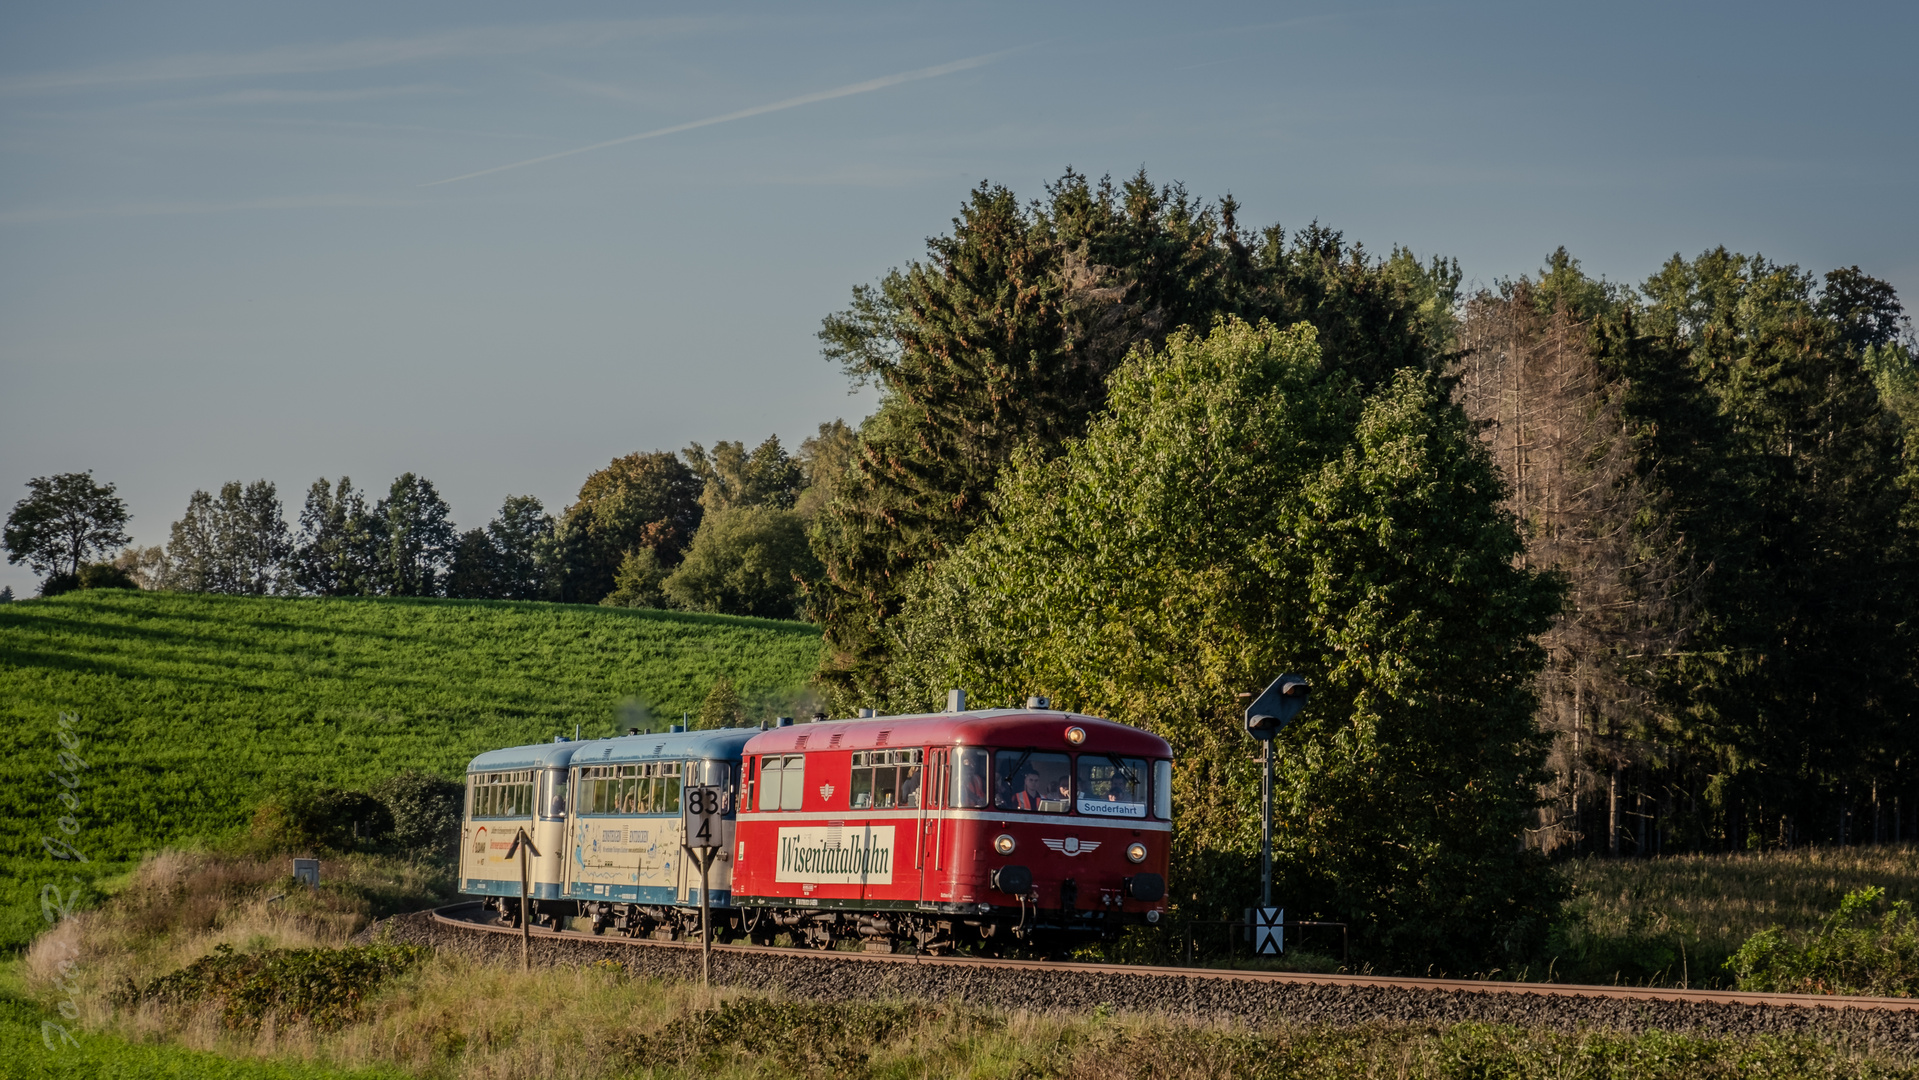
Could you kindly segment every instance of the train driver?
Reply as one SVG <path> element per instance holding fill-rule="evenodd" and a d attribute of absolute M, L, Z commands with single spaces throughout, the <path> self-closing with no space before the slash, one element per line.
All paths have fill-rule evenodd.
<path fill-rule="evenodd" d="M 1029 767 L 1021 777 L 1022 786 L 1015 793 L 1015 805 L 1018 810 L 1038 810 L 1041 799 L 1045 797 L 1041 778 L 1037 771 Z"/>

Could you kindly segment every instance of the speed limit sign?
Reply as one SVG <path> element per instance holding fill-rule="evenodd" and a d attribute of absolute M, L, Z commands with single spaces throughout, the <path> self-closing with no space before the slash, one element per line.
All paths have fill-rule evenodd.
<path fill-rule="evenodd" d="M 723 847 L 725 842 L 721 832 L 722 811 L 724 804 L 724 788 L 717 786 L 691 786 L 685 789 L 683 805 L 683 824 L 685 831 L 685 846 L 696 851 Z"/>

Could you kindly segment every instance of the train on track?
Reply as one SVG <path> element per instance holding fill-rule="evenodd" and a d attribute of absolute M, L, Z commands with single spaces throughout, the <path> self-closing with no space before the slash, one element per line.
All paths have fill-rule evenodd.
<path fill-rule="evenodd" d="M 858 940 L 870 951 L 946 952 L 962 945 L 991 948 L 1016 942 L 1047 947 L 1114 938 L 1128 925 L 1158 923 L 1165 910 L 1171 824 L 1171 747 L 1152 733 L 1098 718 L 1050 709 L 1042 698 L 1021 709 L 965 710 L 958 698 L 946 713 L 777 722 L 762 728 L 652 732 L 496 750 L 476 756 L 468 767 L 460 862 L 461 890 L 483 901 L 502 923 L 519 924 L 522 865 L 515 839 L 531 839 L 526 908 L 536 925 L 673 941 L 700 933 L 701 874 L 682 845 L 681 798 L 687 786 L 708 785 L 724 789 L 722 847 L 707 876 L 716 938 L 771 943 L 778 934 L 821 949 Z"/>

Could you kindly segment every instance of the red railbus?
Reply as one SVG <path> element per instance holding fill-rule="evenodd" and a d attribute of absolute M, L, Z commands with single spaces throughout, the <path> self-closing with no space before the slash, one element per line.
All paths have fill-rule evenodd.
<path fill-rule="evenodd" d="M 1045 709 L 1016 709 L 836 720 L 770 729 L 745 743 L 733 858 L 732 901 L 748 934 L 762 941 L 785 929 L 801 942 L 824 948 L 857 936 L 879 951 L 906 946 L 937 953 L 963 942 L 1109 940 L 1128 924 L 1157 922 L 1165 910 L 1171 817 L 1171 747 L 1157 735 L 1104 719 Z"/>

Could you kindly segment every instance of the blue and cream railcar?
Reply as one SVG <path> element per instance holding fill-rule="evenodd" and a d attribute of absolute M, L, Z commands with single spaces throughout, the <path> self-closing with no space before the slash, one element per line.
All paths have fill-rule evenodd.
<path fill-rule="evenodd" d="M 576 744 L 571 763 L 575 797 L 566 848 L 564 894 L 597 932 L 609 928 L 636 936 L 676 937 L 696 928 L 702 875 L 683 850 L 682 793 L 687 786 L 714 785 L 726 791 L 720 853 L 710 869 L 711 906 L 719 910 L 730 906 L 735 802 L 741 747 L 759 732 L 757 728 L 621 736 Z"/>
<path fill-rule="evenodd" d="M 528 862 L 531 900 L 559 902 L 565 886 L 564 844 L 567 838 L 569 765 L 580 743 L 556 742 L 491 751 L 478 756 L 469 764 L 459 866 L 462 892 L 487 898 L 488 906 L 502 910 L 502 917 L 518 920 L 519 904 L 502 904 L 500 900 L 521 896 L 521 867 L 518 855 L 508 859 L 515 837 L 524 830 L 540 855 Z"/>
<path fill-rule="evenodd" d="M 469 766 L 460 868 L 462 892 L 479 897 L 506 922 L 518 925 L 521 863 L 505 856 L 523 828 L 541 854 L 529 864 L 531 910 L 536 924 L 561 927 L 569 916 L 588 919 L 594 929 L 673 938 L 697 928 L 701 876 L 682 851 L 681 797 L 686 785 L 715 785 L 726 791 L 721 852 L 709 872 L 713 908 L 730 908 L 733 824 L 741 749 L 760 729 L 685 732 L 677 729 L 658 734 L 636 734 L 586 741 L 565 741 L 481 753 Z"/>

